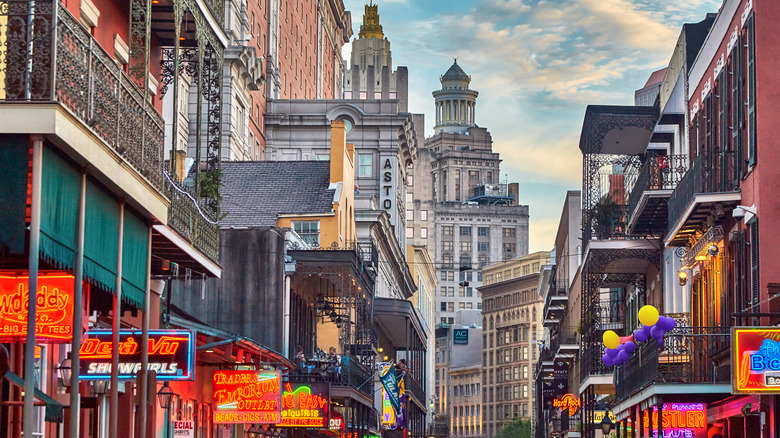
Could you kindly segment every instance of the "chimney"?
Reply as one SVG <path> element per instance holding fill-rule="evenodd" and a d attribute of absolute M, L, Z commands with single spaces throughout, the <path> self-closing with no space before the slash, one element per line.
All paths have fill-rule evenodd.
<path fill-rule="evenodd" d="M 511 205 L 519 205 L 519 184 L 517 183 L 510 183 L 508 186 L 508 190 L 510 197 L 513 196 L 513 200 L 511 201 Z"/>

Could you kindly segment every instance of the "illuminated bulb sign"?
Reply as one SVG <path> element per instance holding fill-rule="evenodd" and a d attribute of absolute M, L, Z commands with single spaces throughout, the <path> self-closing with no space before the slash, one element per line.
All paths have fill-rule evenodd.
<path fill-rule="evenodd" d="M 157 381 L 194 380 L 195 337 L 193 331 L 181 330 L 150 330 L 148 342 L 148 369 L 156 371 Z M 112 362 L 112 330 L 92 330 L 87 333 L 87 338 L 83 340 L 80 350 L 80 359 L 79 378 L 85 380 L 97 380 L 110 379 Z M 121 330 L 119 334 L 119 380 L 135 379 L 142 366 L 141 346 L 143 333 L 139 330 Z"/>
<path fill-rule="evenodd" d="M 563 411 L 568 409 L 569 416 L 574 416 L 581 406 L 581 402 L 579 398 L 575 397 L 573 394 L 567 393 L 560 398 L 553 400 L 553 407 L 559 408 Z"/>
<path fill-rule="evenodd" d="M 309 383 L 285 383 L 283 387 L 281 421 L 278 426 L 284 427 L 329 428 L 330 419 L 329 410 L 329 395 L 330 385 L 326 382 L 313 382 Z"/>
<path fill-rule="evenodd" d="M 733 327 L 732 332 L 732 393 L 780 393 L 780 328 L 742 327 Z"/>
<path fill-rule="evenodd" d="M 271 424 L 281 423 L 281 374 L 277 371 L 221 370 L 213 373 L 213 381 L 214 422 L 218 424 L 246 424 L 250 423 Z"/>
<path fill-rule="evenodd" d="M 36 339 L 42 342 L 58 343 L 71 340 L 73 335 L 73 300 L 74 276 L 63 274 L 59 275 L 42 275 L 38 277 L 36 300 Z M 4 342 L 18 342 L 23 341 L 27 334 L 27 307 L 29 292 L 29 276 L 5 275 L 0 275 L 0 340 Z"/>
<path fill-rule="evenodd" d="M 706 405 L 702 403 L 672 403 L 663 405 L 662 422 L 663 438 L 673 437 L 676 438 L 707 438 L 707 418 Z M 657 407 L 653 407 L 652 418 L 652 426 L 650 423 L 651 418 L 648 411 L 645 411 L 643 418 L 644 429 L 652 431 L 652 437 L 657 438 L 658 422 L 658 412 Z"/>

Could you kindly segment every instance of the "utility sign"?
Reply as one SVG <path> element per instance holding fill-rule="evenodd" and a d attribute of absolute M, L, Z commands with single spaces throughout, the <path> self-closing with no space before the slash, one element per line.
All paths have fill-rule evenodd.
<path fill-rule="evenodd" d="M 454 329 L 453 334 L 454 340 L 454 344 L 468 344 L 468 329 Z"/>

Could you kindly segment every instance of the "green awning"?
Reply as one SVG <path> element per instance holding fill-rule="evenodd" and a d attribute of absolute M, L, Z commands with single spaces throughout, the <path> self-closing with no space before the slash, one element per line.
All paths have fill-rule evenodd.
<path fill-rule="evenodd" d="M 35 388 L 34 393 L 35 398 L 45 403 L 45 421 L 50 422 L 61 423 L 63 420 L 63 406 L 58 402 L 37 388 Z M 9 381 L 23 389 L 24 387 L 24 379 L 23 379 L 9 370 L 5 376 Z"/>

